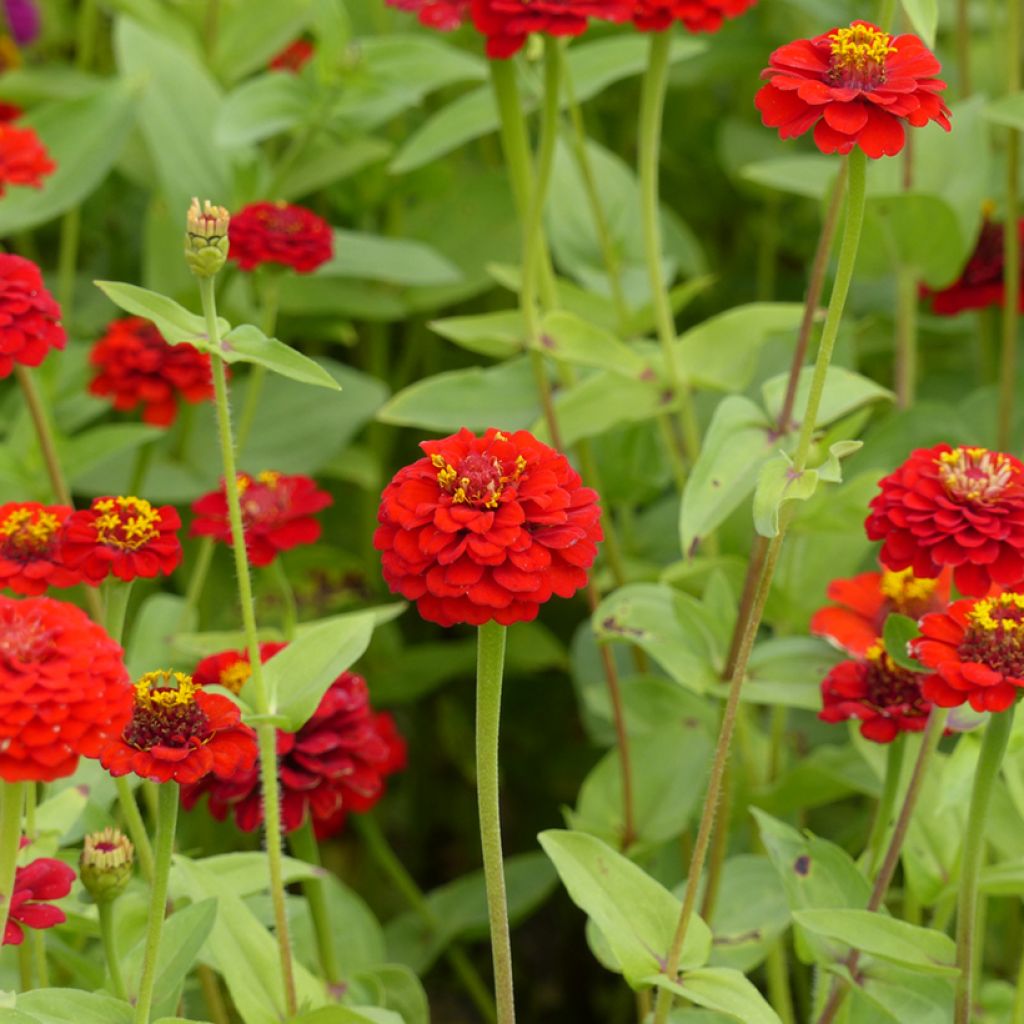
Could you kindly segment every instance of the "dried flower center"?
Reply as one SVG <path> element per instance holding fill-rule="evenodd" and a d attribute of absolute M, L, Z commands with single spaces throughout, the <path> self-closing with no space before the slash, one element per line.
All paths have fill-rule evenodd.
<path fill-rule="evenodd" d="M 131 496 L 101 499 L 94 502 L 93 510 L 100 513 L 95 522 L 98 542 L 124 550 L 136 550 L 155 538 L 159 535 L 160 512 L 152 507 L 148 501 Z"/>
<path fill-rule="evenodd" d="M 521 455 L 517 456 L 511 470 L 507 470 L 500 459 L 495 456 L 481 453 L 470 453 L 462 458 L 456 466 L 448 463 L 444 456 L 437 454 L 431 456 L 432 464 L 438 469 L 437 480 L 442 489 L 451 494 L 453 504 L 464 503 L 493 509 L 498 506 L 504 485 L 518 479 L 526 466 L 526 459 Z"/>
<path fill-rule="evenodd" d="M 884 571 L 880 586 L 882 594 L 892 605 L 896 612 L 916 618 L 929 608 L 937 586 L 937 580 L 918 578 L 913 575 L 910 568 L 898 571 Z"/>
<path fill-rule="evenodd" d="M 885 82 L 886 74 L 885 64 L 889 55 L 898 52 L 892 45 L 890 35 L 870 25 L 859 23 L 846 28 L 837 29 L 829 35 L 831 52 L 829 77 L 833 84 L 845 88 L 872 89 Z"/>
<path fill-rule="evenodd" d="M 920 687 L 916 674 L 896 664 L 888 654 L 881 643 L 876 643 L 867 652 L 866 656 L 868 664 L 867 679 L 867 701 L 880 709 L 901 710 L 905 713 L 911 710 L 924 711 Z"/>
<path fill-rule="evenodd" d="M 977 601 L 968 613 L 965 635 L 957 650 L 961 660 L 981 663 L 996 671 L 1013 676 L 1024 677 L 1024 594 L 1008 593 Z"/>
<path fill-rule="evenodd" d="M 0 658 L 7 662 L 37 663 L 45 661 L 57 648 L 56 640 L 57 631 L 49 628 L 37 617 L 26 618 L 15 609 L 6 609 L 0 617 Z"/>
<path fill-rule="evenodd" d="M 40 509 L 21 508 L 11 512 L 0 525 L 0 535 L 3 539 L 3 545 L 8 553 L 22 556 L 39 554 L 49 549 L 55 534 L 59 531 L 61 524 L 59 519 L 53 514 Z"/>
<path fill-rule="evenodd" d="M 252 671 L 251 665 L 248 661 L 238 660 L 225 668 L 220 672 L 218 681 L 221 686 L 235 694 L 239 694 L 251 675 Z"/>
<path fill-rule="evenodd" d="M 165 671 L 145 673 L 134 685 L 134 704 L 131 718 L 122 735 L 125 742 L 140 749 L 148 750 L 155 746 L 175 747 L 179 748 L 199 745 L 210 737 L 210 729 L 208 717 L 194 698 L 200 687 L 185 673 Z"/>
<path fill-rule="evenodd" d="M 961 500 L 976 502 L 984 504 L 996 501 L 1011 482 L 1013 467 L 1007 456 L 980 448 L 961 447 L 948 452 L 941 453 L 936 461 L 940 480 L 950 495 Z"/>
<path fill-rule="evenodd" d="M 108 871 L 133 863 L 134 846 L 128 838 L 115 828 L 109 826 L 100 832 L 84 836 L 81 864 L 100 871 Z"/>

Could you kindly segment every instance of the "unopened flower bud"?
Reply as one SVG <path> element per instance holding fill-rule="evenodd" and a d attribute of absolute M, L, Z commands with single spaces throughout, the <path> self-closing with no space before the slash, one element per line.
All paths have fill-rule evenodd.
<path fill-rule="evenodd" d="M 112 901 L 118 897 L 128 884 L 132 875 L 134 858 L 134 847 L 128 838 L 115 828 L 108 827 L 101 831 L 86 835 L 80 860 L 80 875 L 82 883 L 97 903 Z"/>
<path fill-rule="evenodd" d="M 207 199 L 202 209 L 197 198 L 193 198 L 188 214 L 185 247 L 185 259 L 192 273 L 199 277 L 214 277 L 225 264 L 229 249 L 228 229 L 230 216 L 226 208 L 212 205 Z"/>

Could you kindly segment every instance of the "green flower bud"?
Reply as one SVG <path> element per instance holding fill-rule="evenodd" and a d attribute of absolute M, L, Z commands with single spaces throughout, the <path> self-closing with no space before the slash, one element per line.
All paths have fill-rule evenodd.
<path fill-rule="evenodd" d="M 230 216 L 226 208 L 212 205 L 208 199 L 201 210 L 198 198 L 193 198 L 188 212 L 185 245 L 185 258 L 191 272 L 198 277 L 213 277 L 220 271 L 226 261 L 229 249 L 228 227 Z"/>
<path fill-rule="evenodd" d="M 118 897 L 130 881 L 133 872 L 134 848 L 129 839 L 115 828 L 108 827 L 103 830 L 86 836 L 80 860 L 80 877 L 84 886 L 97 903 L 112 901 Z"/>

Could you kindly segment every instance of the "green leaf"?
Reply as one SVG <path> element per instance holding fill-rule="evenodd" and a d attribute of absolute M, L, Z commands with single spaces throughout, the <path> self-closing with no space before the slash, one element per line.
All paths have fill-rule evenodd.
<path fill-rule="evenodd" d="M 989 104 L 984 112 L 984 117 L 991 122 L 1019 131 L 1024 131 L 1024 92 L 1017 92 L 994 101 Z"/>
<path fill-rule="evenodd" d="M 890 613 L 884 622 L 883 637 L 886 651 L 895 663 L 903 668 L 916 672 L 926 672 L 931 670 L 909 655 L 908 645 L 910 640 L 920 635 L 917 621 L 907 616 L 896 613 Z"/>
<path fill-rule="evenodd" d="M 800 708 L 817 712 L 821 707 L 821 681 L 840 656 L 833 648 L 817 638 L 801 637 L 774 637 L 756 644 L 748 663 L 748 676 L 740 699 L 752 703 L 773 706 Z"/>
<path fill-rule="evenodd" d="M 102 993 L 95 994 L 75 989 L 50 988 L 19 994 L 16 999 L 16 1009 L 30 1015 L 37 1024 L 133 1024 L 135 1011 L 128 1004 Z"/>
<path fill-rule="evenodd" d="M 65 843 L 77 824 L 80 817 L 85 809 L 90 795 L 88 791 L 77 785 L 73 785 L 47 798 L 36 809 L 36 829 L 41 836 L 50 833 L 56 835 L 61 846 Z"/>
<path fill-rule="evenodd" d="M 561 311 L 554 311 L 545 316 L 540 326 L 541 333 L 539 350 L 559 361 L 608 370 L 626 377 L 635 377 L 643 374 L 648 367 L 647 361 L 640 355 L 610 332 L 601 329 L 572 313 Z"/>
<path fill-rule="evenodd" d="M 355 986 L 367 983 L 377 991 L 378 997 L 374 1001 L 401 1016 L 402 1024 L 430 1024 L 429 1004 L 423 986 L 416 974 L 407 966 L 400 964 L 385 964 L 357 973 L 352 980 Z"/>
<path fill-rule="evenodd" d="M 336 277 L 375 281 L 398 286 L 432 286 L 456 283 L 462 278 L 459 269 L 430 245 L 418 241 L 375 235 L 368 233 L 334 229 L 333 258 L 317 269 L 315 277 Z"/>
<path fill-rule="evenodd" d="M 834 184 L 838 171 L 836 163 L 831 157 L 818 155 L 803 155 L 760 160 L 746 165 L 739 174 L 743 179 L 770 189 L 816 199 L 824 197 Z"/>
<path fill-rule="evenodd" d="M 61 438 L 58 443 L 58 451 L 63 465 L 69 468 L 68 481 L 72 486 L 81 481 L 84 476 L 106 460 L 118 456 L 123 459 L 149 442 L 155 441 L 167 432 L 164 428 L 135 423 L 118 423 L 114 424 L 103 424 L 81 432 L 68 439 Z"/>
<path fill-rule="evenodd" d="M 681 901 L 639 867 L 592 835 L 560 830 L 547 830 L 538 836 L 541 845 L 554 864 L 571 898 L 595 924 L 614 955 L 628 983 L 635 989 L 650 985 L 671 945 L 681 911 Z M 682 969 L 697 967 L 706 962 L 710 952 L 711 934 L 706 924 L 695 913 L 691 919 L 680 962 Z"/>
<path fill-rule="evenodd" d="M 298 124 L 308 114 L 311 98 L 303 80 L 299 76 L 277 72 L 269 72 L 246 81 L 227 96 L 220 110 L 215 130 L 218 144 L 227 147 L 250 145 L 287 130 Z"/>
<path fill-rule="evenodd" d="M 383 161 L 392 152 L 392 145 L 384 140 L 367 137 L 341 141 L 331 138 L 319 138 L 312 141 L 301 161 L 291 165 L 281 182 L 279 192 L 281 198 L 293 201 L 347 178 L 369 166 Z"/>
<path fill-rule="evenodd" d="M 261 365 L 281 376 L 304 383 L 341 391 L 341 385 L 320 365 L 276 338 L 268 338 L 257 326 L 245 324 L 231 330 L 221 338 L 220 352 L 225 362 L 232 363 L 243 362 Z"/>
<path fill-rule="evenodd" d="M 165 593 L 149 595 L 133 615 L 131 631 L 126 646 L 126 665 L 132 679 L 136 679 L 146 672 L 174 663 L 176 651 L 172 641 L 176 634 L 194 629 L 197 622 L 197 611 L 191 607 L 185 615 L 186 604 L 183 597 Z"/>
<path fill-rule="evenodd" d="M 555 397 L 555 406 L 563 444 L 567 447 L 584 438 L 598 436 L 621 424 L 649 420 L 668 410 L 663 387 L 654 374 L 643 378 L 631 378 L 607 371 L 596 371 L 567 388 L 559 390 Z M 544 422 L 539 419 L 533 429 L 535 433 L 551 442 Z"/>
<path fill-rule="evenodd" d="M 924 41 L 928 47 L 934 48 L 938 23 L 938 7 L 937 0 L 900 0 L 903 9 L 916 32 Z"/>
<path fill-rule="evenodd" d="M 776 940 L 789 926 L 790 916 L 787 902 L 776 872 L 766 856 L 742 854 L 728 859 L 723 868 L 712 922 L 713 944 L 710 965 L 718 967 L 728 967 L 748 973 L 764 960 Z"/>
<path fill-rule="evenodd" d="M 393 1011 L 372 1007 L 354 1007 L 328 1006 L 289 1019 L 289 1024 L 405 1024 L 401 1016 Z"/>
<path fill-rule="evenodd" d="M 953 1018 L 954 982 L 950 977 L 900 968 L 890 963 L 879 960 L 862 966 L 857 983 L 851 986 L 853 1011 L 864 1010 L 855 1017 L 851 1013 L 851 1024 L 919 1024 L 947 1024 Z M 840 968 L 829 968 L 842 977 L 849 973 Z"/>
<path fill-rule="evenodd" d="M 127 283 L 108 281 L 94 281 L 95 285 L 114 303 L 128 313 L 148 319 L 156 326 L 169 344 L 189 343 L 204 351 L 210 351 L 205 318 L 189 311 L 173 300 L 161 294 Z M 231 325 L 222 318 L 218 318 L 218 329 L 222 336 L 231 330 Z"/>
<path fill-rule="evenodd" d="M 525 331 L 521 311 L 499 311 L 485 314 L 451 317 L 431 321 L 430 326 L 434 332 L 464 348 L 497 359 L 506 359 L 521 353 L 525 350 Z"/>
<path fill-rule="evenodd" d="M 224 81 L 234 81 L 255 70 L 263 68 L 274 55 L 303 32 L 313 18 L 313 0 L 278 0 L 260 11 L 257 18 L 245 4 L 227 6 L 221 14 L 212 59 L 213 68 Z"/>
<path fill-rule="evenodd" d="M 665 988 L 699 1005 L 722 1013 L 741 1024 L 781 1024 L 780 1018 L 756 988 L 741 972 L 727 968 L 708 967 L 685 972 L 681 982 L 674 982 L 662 973 L 646 979 L 648 983 L 660 988 Z"/>
<path fill-rule="evenodd" d="M 868 378 L 841 367 L 833 365 L 829 367 L 818 413 L 816 427 L 821 428 L 871 403 L 884 400 L 894 401 L 894 394 Z M 777 420 L 782 408 L 788 380 L 788 372 L 771 378 L 762 385 L 762 395 L 765 408 L 772 419 Z M 801 372 L 793 408 L 793 418 L 800 423 L 806 414 L 807 402 L 814 367 L 807 367 Z"/>

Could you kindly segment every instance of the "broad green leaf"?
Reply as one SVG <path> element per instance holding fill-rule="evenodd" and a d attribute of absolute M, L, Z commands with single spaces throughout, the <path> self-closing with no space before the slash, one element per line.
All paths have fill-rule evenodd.
<path fill-rule="evenodd" d="M 555 396 L 555 406 L 563 445 L 570 446 L 583 438 L 596 437 L 622 424 L 649 420 L 668 410 L 669 406 L 665 399 L 663 386 L 654 376 L 630 378 L 617 373 L 602 370 L 590 374 L 568 388 L 560 389 Z M 535 433 L 551 442 L 546 425 L 541 419 L 532 427 Z"/>
<path fill-rule="evenodd" d="M 78 786 L 72 785 L 58 793 L 47 798 L 36 809 L 36 828 L 38 833 L 44 836 L 48 833 L 54 833 L 62 845 L 68 841 L 69 834 L 73 831 L 89 800 L 89 792 Z"/>
<path fill-rule="evenodd" d="M 934 48 L 939 15 L 937 0 L 900 0 L 903 9 L 916 32 L 930 48 Z"/>
<path fill-rule="evenodd" d="M 392 1011 L 373 1007 L 356 1007 L 328 1006 L 291 1018 L 289 1024 L 406 1024 L 402 1016 Z"/>
<path fill-rule="evenodd" d="M 891 401 L 895 398 L 892 392 L 866 377 L 844 368 L 832 365 L 827 371 L 825 385 L 818 413 L 816 427 L 824 427 L 871 403 L 884 400 Z M 773 419 L 777 419 L 781 411 L 788 381 L 788 374 L 782 374 L 771 378 L 762 385 L 762 396 L 766 410 Z M 806 413 L 808 395 L 814 370 L 807 366 L 801 373 L 799 380 L 793 408 L 793 418 L 800 423 Z"/>
<path fill-rule="evenodd" d="M 636 988 L 648 986 L 672 943 L 681 910 L 681 902 L 647 873 L 597 838 L 586 834 L 559 830 L 547 830 L 538 836 L 541 845 L 554 864 L 571 898 L 592 920 L 610 948 L 630 986 Z M 691 919 L 680 962 L 682 969 L 698 967 L 706 962 L 710 952 L 711 934 L 706 924 L 695 913 Z"/>
<path fill-rule="evenodd" d="M 917 621 L 905 615 L 890 613 L 884 623 L 883 636 L 885 648 L 889 656 L 897 665 L 915 672 L 924 672 L 929 670 L 909 654 L 908 645 L 910 640 L 920 635 Z"/>
<path fill-rule="evenodd" d="M 95 281 L 96 286 L 114 303 L 128 313 L 148 319 L 156 326 L 169 344 L 189 343 L 205 351 L 210 351 L 206 329 L 205 318 L 189 311 L 173 300 L 161 294 L 128 283 L 108 281 Z M 231 324 L 218 316 L 218 329 L 222 336 L 231 331 Z"/>
<path fill-rule="evenodd" d="M 717 967 L 726 967 L 749 972 L 764 960 L 775 941 L 789 927 L 790 915 L 785 895 L 776 872 L 766 856 L 742 854 L 727 860 L 723 869 L 712 921 L 713 943 L 710 964 Z"/>
<path fill-rule="evenodd" d="M 806 637 L 774 637 L 756 644 L 748 664 L 748 676 L 740 699 L 751 703 L 772 706 L 800 708 L 817 712 L 821 707 L 821 682 L 828 671 L 842 656 L 822 640 Z"/>
<path fill-rule="evenodd" d="M 593 325 L 575 314 L 562 311 L 553 311 L 545 316 L 541 324 L 540 350 L 557 361 L 609 370 L 622 376 L 633 377 L 641 375 L 648 367 L 647 361 L 634 350 L 611 333 Z"/>
<path fill-rule="evenodd" d="M 232 363 L 244 362 L 258 364 L 284 377 L 304 383 L 335 390 L 341 390 L 341 385 L 320 365 L 276 338 L 269 338 L 254 325 L 244 324 L 233 329 L 222 337 L 220 345 L 221 355 L 225 362 Z"/>
<path fill-rule="evenodd" d="M 984 112 L 985 118 L 994 123 L 1019 131 L 1024 131 L 1024 92 L 1018 92 L 991 102 Z"/>
<path fill-rule="evenodd" d="M 260 8 L 258 16 L 254 16 L 254 10 L 244 3 L 225 6 L 221 12 L 212 59 L 213 68 L 224 81 L 233 82 L 250 72 L 264 67 L 274 55 L 303 32 L 313 18 L 313 0 L 277 0 L 272 4 Z"/>
<path fill-rule="evenodd" d="M 303 80 L 295 75 L 277 72 L 268 72 L 245 82 L 227 96 L 221 108 L 215 129 L 217 142 L 226 147 L 250 145 L 289 129 L 301 122 L 308 113 L 311 98 Z"/>
<path fill-rule="evenodd" d="M 429 325 L 434 332 L 468 350 L 497 359 L 506 359 L 521 353 L 525 350 L 525 332 L 521 311 L 499 311 L 485 314 L 450 317 L 432 321 Z"/>
<path fill-rule="evenodd" d="M 291 165 L 281 182 L 278 192 L 281 198 L 294 201 L 353 175 L 371 165 L 383 161 L 392 152 L 392 145 L 384 140 L 368 137 L 341 141 L 331 138 L 317 138 L 310 143 L 302 161 Z"/>
<path fill-rule="evenodd" d="M 126 1003 L 101 993 L 91 993 L 75 989 L 51 988 L 26 992 L 17 996 L 15 1005 L 17 1010 L 30 1015 L 31 1019 L 39 1024 L 133 1024 L 135 1011 Z"/>
<path fill-rule="evenodd" d="M 953 1018 L 954 979 L 947 976 L 926 973 L 915 969 L 908 970 L 882 960 L 877 960 L 862 965 L 859 971 L 858 983 L 852 986 L 852 1008 L 855 1012 L 863 1008 L 863 1013 L 855 1017 L 851 1015 L 851 1024 L 946 1024 Z M 845 977 L 849 973 L 839 968 L 831 969 Z"/>
<path fill-rule="evenodd" d="M 781 157 L 757 161 L 744 167 L 740 175 L 743 179 L 770 189 L 817 199 L 824 197 L 831 188 L 838 172 L 838 166 L 830 156 L 808 155 Z"/>
<path fill-rule="evenodd" d="M 231 853 L 216 854 L 203 858 L 203 869 L 213 877 L 220 892 L 245 898 L 265 890 L 268 883 L 268 865 L 265 853 L 236 851 Z M 301 860 L 285 856 L 282 860 L 282 872 L 286 886 L 321 875 L 321 870 Z"/>
<path fill-rule="evenodd" d="M 337 277 L 370 280 L 398 286 L 446 285 L 458 282 L 461 276 L 457 267 L 430 246 L 422 242 L 376 235 L 368 233 L 334 229 L 334 251 L 332 259 L 317 269 L 315 277 Z"/>
<path fill-rule="evenodd" d="M 708 967 L 684 972 L 681 981 L 675 982 L 662 973 L 646 979 L 649 984 L 670 990 L 696 1004 L 722 1013 L 741 1024 L 781 1024 L 780 1018 L 756 988 L 741 972 L 727 968 Z"/>
<path fill-rule="evenodd" d="M 400 964 L 385 964 L 357 973 L 352 979 L 354 987 L 367 983 L 375 989 L 378 997 L 373 1001 L 400 1016 L 403 1024 L 430 1024 L 429 1004 L 423 986 L 416 974 L 407 966 Z"/>
<path fill-rule="evenodd" d="M 74 486 L 88 473 L 108 459 L 116 457 L 128 462 L 130 453 L 141 449 L 143 445 L 157 440 L 165 434 L 165 429 L 140 423 L 107 423 L 85 430 L 70 438 L 61 438 L 57 446 L 63 465 L 69 468 L 68 482 Z"/>
<path fill-rule="evenodd" d="M 165 593 L 157 593 L 149 596 L 134 613 L 128 641 L 126 645 L 126 665 L 133 680 L 146 673 L 174 663 L 176 651 L 173 641 L 176 634 L 190 631 L 196 627 L 197 615 L 195 608 L 186 609 L 184 597 Z"/>

